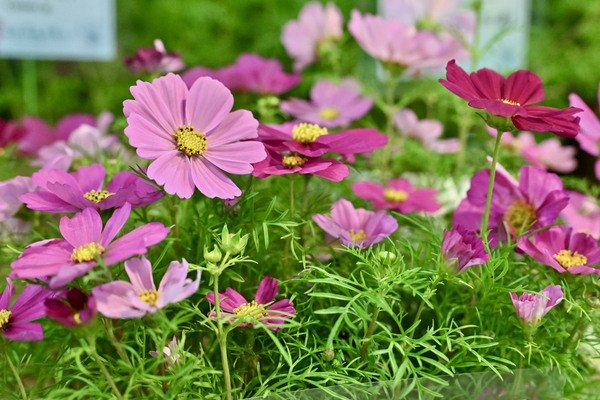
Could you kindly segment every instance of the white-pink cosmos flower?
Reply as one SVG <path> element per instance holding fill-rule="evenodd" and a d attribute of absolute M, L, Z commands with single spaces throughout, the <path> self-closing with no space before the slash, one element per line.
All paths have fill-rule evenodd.
<path fill-rule="evenodd" d="M 241 195 L 241 191 L 223 171 L 234 174 L 250 174 L 253 170 L 252 164 L 263 160 L 266 156 L 263 144 L 256 141 L 241 141 L 256 138 L 258 123 L 247 109 L 231 112 L 234 100 L 230 91 L 220 82 L 207 77 L 197 79 L 189 90 L 179 75 L 170 73 L 149 83 L 138 81 L 136 86 L 131 86 L 131 92 L 135 100 L 125 100 L 124 113 L 127 118 L 128 126 L 125 130 L 131 145 L 137 148 L 137 154 L 144 159 L 154 160 L 147 169 L 147 176 L 163 186 L 166 192 L 190 199 L 196 186 L 206 197 L 232 198 Z"/>

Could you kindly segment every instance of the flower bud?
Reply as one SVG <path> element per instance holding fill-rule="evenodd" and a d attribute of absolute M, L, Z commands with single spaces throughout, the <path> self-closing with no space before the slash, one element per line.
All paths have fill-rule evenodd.
<path fill-rule="evenodd" d="M 381 263 L 389 265 L 392 264 L 396 261 L 397 257 L 394 253 L 387 251 L 382 251 L 378 253 L 377 258 Z"/>
<path fill-rule="evenodd" d="M 501 135 L 504 132 L 514 132 L 518 129 L 514 126 L 513 120 L 509 117 L 504 117 L 488 113 L 486 113 L 485 123 L 492 128 L 496 129 Z"/>
<path fill-rule="evenodd" d="M 326 349 L 322 354 L 322 357 L 324 361 L 328 362 L 332 362 L 330 361 L 334 360 L 335 354 L 333 349 L 332 348 L 328 348 L 330 349 Z"/>
<path fill-rule="evenodd" d="M 242 252 L 245 248 L 247 244 L 249 237 L 249 233 L 241 237 L 241 231 L 234 234 L 230 234 L 228 230 L 226 224 L 222 230 L 221 241 L 221 250 L 230 254 L 231 255 L 236 255 Z"/>
<path fill-rule="evenodd" d="M 211 263 L 215 263 L 219 262 L 222 258 L 222 254 L 219 248 L 215 245 L 214 246 L 214 250 L 213 250 L 209 252 L 205 246 L 204 251 L 204 256 L 205 260 Z"/>
<path fill-rule="evenodd" d="M 338 369 L 342 367 L 342 366 L 341 362 L 337 359 L 334 359 L 331 364 L 331 365 L 334 369 Z"/>

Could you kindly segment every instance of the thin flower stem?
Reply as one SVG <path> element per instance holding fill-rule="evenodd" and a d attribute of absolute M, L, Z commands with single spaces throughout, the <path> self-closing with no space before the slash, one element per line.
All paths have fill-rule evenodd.
<path fill-rule="evenodd" d="M 181 258 L 181 252 L 179 240 L 179 234 L 177 222 L 176 205 L 176 203 L 175 196 L 171 195 L 171 222 L 173 226 L 173 235 L 175 240 L 174 243 L 174 248 L 178 259 Z"/>
<path fill-rule="evenodd" d="M 486 249 L 489 254 L 489 243 L 487 240 L 487 230 L 489 223 L 489 217 L 492 197 L 495 179 L 495 175 L 501 141 L 502 132 L 497 129 L 497 134 L 493 156 L 490 174 L 490 178 L 486 202 L 486 206 L 484 216 L 481 225 L 481 235 L 485 238 L 484 243 L 486 245 Z"/>
<path fill-rule="evenodd" d="M 295 202 L 294 193 L 294 182 L 295 182 L 293 178 L 291 178 L 290 181 L 290 215 L 291 219 L 294 219 L 294 213 L 295 215 L 294 208 L 294 200 Z"/>
<path fill-rule="evenodd" d="M 363 342 L 361 350 L 361 361 L 364 361 L 368 348 L 369 342 L 370 344 L 370 339 L 374 331 L 380 310 L 380 306 L 376 306 L 373 313 L 368 329 L 363 339 Z"/>
<path fill-rule="evenodd" d="M 120 392 L 109 373 L 97 352 L 95 348 L 95 338 L 88 338 L 87 340 L 88 344 L 89 352 L 92 355 L 101 371 L 109 383 L 118 400 L 124 400 Z"/>
<path fill-rule="evenodd" d="M 464 104 L 455 101 L 457 108 L 458 122 L 458 134 L 459 138 L 460 146 L 457 156 L 457 160 L 456 169 L 459 171 L 463 169 L 465 163 L 467 146 L 467 142 L 469 130 L 471 123 L 471 114 L 469 110 L 465 110 Z"/>
<path fill-rule="evenodd" d="M 109 325 L 113 324 L 107 320 L 109 319 L 103 318 L 103 322 L 108 336 L 111 342 L 117 351 L 122 360 L 129 366 L 133 366 L 132 365 L 129 359 L 120 344 L 118 340 L 115 336 L 111 325 L 110 327 Z"/>
<path fill-rule="evenodd" d="M 12 362 L 7 349 L 5 349 L 4 353 L 7 361 L 11 369 L 19 387 L 21 394 L 23 400 L 27 400 L 28 399 L 27 394 L 19 374 L 18 371 Z"/>
<path fill-rule="evenodd" d="M 420 304 L 419 309 L 418 307 L 417 313 L 413 322 L 413 325 L 419 321 L 420 319 L 425 306 L 425 299 L 423 299 Z M 430 291 L 433 292 L 437 286 L 441 279 L 439 276 L 438 276 L 430 288 Z M 416 330 L 416 328 L 410 332 L 409 337 L 412 339 Z"/>
<path fill-rule="evenodd" d="M 386 109 L 384 110 L 386 115 L 386 134 L 388 138 L 388 142 L 383 151 L 381 174 L 381 181 L 383 185 L 388 181 L 386 175 L 389 167 L 391 156 L 393 137 L 393 120 L 395 112 L 394 102 L 394 98 L 396 82 L 396 76 L 391 73 L 386 84 Z"/>
<path fill-rule="evenodd" d="M 581 326 L 583 322 L 585 317 L 583 315 L 578 321 L 570 332 L 569 337 L 565 339 L 565 341 L 561 349 L 561 354 L 565 354 L 568 349 L 573 341 L 574 338 Z"/>
<path fill-rule="evenodd" d="M 219 276 L 221 272 L 220 268 L 213 276 L 213 285 L 215 308 L 217 324 L 217 332 L 216 332 L 221 352 L 222 365 L 225 384 L 226 400 L 232 400 L 231 385 L 230 373 L 229 368 L 227 354 L 227 332 L 224 332 L 223 327 L 223 322 L 221 312 L 219 294 Z M 221 266 L 225 265 L 222 262 Z M 226 254 L 225 260 L 227 258 Z"/>

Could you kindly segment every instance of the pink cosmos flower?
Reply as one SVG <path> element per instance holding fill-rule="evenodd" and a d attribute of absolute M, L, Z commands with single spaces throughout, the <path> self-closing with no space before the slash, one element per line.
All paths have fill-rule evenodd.
<path fill-rule="evenodd" d="M 150 185 L 143 179 L 128 171 L 122 171 L 116 174 L 104 190 L 103 187 L 106 171 L 102 164 L 80 167 L 77 172 L 68 173 L 61 170 L 39 171 L 33 174 L 31 179 L 41 190 L 21 195 L 18 199 L 25 203 L 29 209 L 53 213 L 67 213 L 81 211 L 89 207 L 98 210 L 103 210 L 121 207 L 128 201 L 133 208 L 142 207 L 152 203 L 163 197 L 163 193 Z"/>
<path fill-rule="evenodd" d="M 560 285 L 551 285 L 540 291 L 540 295 L 524 292 L 519 298 L 515 292 L 510 292 L 510 296 L 512 300 L 516 312 L 523 325 L 533 327 L 537 326 L 546 313 L 556 305 L 561 302 L 564 296 Z"/>
<path fill-rule="evenodd" d="M 534 230 L 554 223 L 561 210 L 565 208 L 569 200 L 569 196 L 564 192 L 562 181 L 557 175 L 533 166 L 525 166 L 521 167 L 518 183 L 500 164 L 498 167 L 491 202 L 489 225 L 491 244 L 495 246 L 500 238 L 506 237 L 504 226 L 506 222 L 513 237 L 521 237 L 531 225 Z M 490 174 L 490 170 L 482 170 L 475 174 L 471 181 L 471 187 L 467 194 L 467 198 L 463 200 L 455 212 L 452 225 L 460 224 L 470 231 L 478 231 L 485 208 Z"/>
<path fill-rule="evenodd" d="M 600 209 L 594 197 L 580 192 L 567 190 L 566 192 L 570 199 L 567 205 L 560 214 L 561 218 L 567 222 L 568 226 L 572 228 L 575 233 L 580 232 L 588 234 L 596 239 L 600 239 Z"/>
<path fill-rule="evenodd" d="M 418 189 L 414 188 L 408 180 L 403 178 L 399 178 L 389 181 L 387 187 L 373 182 L 357 182 L 352 185 L 352 189 L 356 195 L 363 199 L 374 202 L 373 209 L 392 209 L 404 214 L 419 211 L 423 211 L 431 214 L 440 208 L 440 204 L 434 199 L 437 194 L 437 190 L 428 188 Z"/>
<path fill-rule="evenodd" d="M 29 322 L 43 317 L 47 314 L 43 304 L 45 300 L 58 294 L 38 285 L 29 285 L 21 294 L 12 306 L 10 306 L 11 297 L 15 295 L 15 290 L 14 285 L 11 279 L 7 278 L 7 285 L 4 291 L 0 297 L 0 333 L 10 340 L 17 341 L 39 341 L 43 340 L 44 336 L 42 325 L 38 323 Z"/>
<path fill-rule="evenodd" d="M 374 212 L 366 210 L 362 208 L 355 209 L 351 202 L 341 199 L 332 205 L 331 214 L 332 218 L 322 214 L 316 214 L 311 218 L 329 235 L 333 238 L 339 238 L 343 245 L 366 248 L 382 241 L 398 229 L 398 223 L 394 217 L 387 215 L 384 211 Z"/>
<path fill-rule="evenodd" d="M 185 68 L 185 64 L 178 53 L 175 52 L 167 54 L 164 44 L 160 39 L 154 39 L 154 47 L 144 48 L 139 48 L 136 52 L 135 56 L 128 56 L 124 57 L 124 64 L 132 71 L 138 73 L 142 72 L 155 73 L 165 73 L 178 71 Z"/>
<path fill-rule="evenodd" d="M 35 189 L 35 185 L 30 177 L 17 176 L 17 177 L 11 179 L 0 183 L 0 221 L 4 221 L 14 216 L 19 210 L 22 207 L 23 203 L 19 198 L 23 194 L 31 192 Z"/>
<path fill-rule="evenodd" d="M 172 340 L 168 344 L 168 345 L 164 347 L 161 353 L 162 358 L 166 359 L 167 364 L 168 368 L 172 368 L 176 364 L 178 364 L 181 360 L 181 356 L 182 355 L 178 354 L 179 348 L 179 344 L 175 336 L 174 336 Z M 150 355 L 155 358 L 158 358 L 160 352 L 156 351 L 149 351 Z"/>
<path fill-rule="evenodd" d="M 253 164 L 254 170 L 252 174 L 258 178 L 264 178 L 271 175 L 282 175 L 296 173 L 303 174 L 311 174 L 336 182 L 340 182 L 351 173 L 345 164 L 338 160 L 330 158 L 318 157 L 314 158 L 304 157 L 296 153 L 288 153 L 282 154 L 271 150 L 267 150 L 267 158 L 259 163 Z"/>
<path fill-rule="evenodd" d="M 432 119 L 425 119 L 419 120 L 415 112 L 407 108 L 402 108 L 394 117 L 393 123 L 403 136 L 411 137 L 420 141 L 430 150 L 439 153 L 457 153 L 460 149 L 460 142 L 458 138 L 453 138 L 440 140 L 439 137 L 443 134 L 444 126 L 440 121 Z"/>
<path fill-rule="evenodd" d="M 584 233 L 573 233 L 572 229 L 559 226 L 555 226 L 539 232 L 532 236 L 531 240 L 523 239 L 518 248 L 542 264 L 550 266 L 561 273 L 568 272 L 572 274 L 600 274 L 600 268 L 590 267 L 600 261 L 600 250 L 597 240 L 591 236 Z"/>
<path fill-rule="evenodd" d="M 581 109 L 573 107 L 562 109 L 532 105 L 544 101 L 544 92 L 541 79 L 531 72 L 523 70 L 517 71 L 506 78 L 494 71 L 486 68 L 480 70 L 469 75 L 452 60 L 446 66 L 448 80 L 440 79 L 440 83 L 454 94 L 469 102 L 469 106 L 478 109 L 484 109 L 491 115 L 510 119 L 516 128 L 520 130 L 530 130 L 538 132 L 552 132 L 562 137 L 572 138 L 576 136 L 579 131 L 579 117 L 574 117 L 574 114 L 581 112 Z M 490 125 L 490 117 L 487 124 Z"/>
<path fill-rule="evenodd" d="M 305 4 L 300 13 L 297 20 L 290 20 L 283 26 L 281 40 L 285 48 L 288 55 L 295 60 L 294 65 L 294 70 L 299 71 L 311 64 L 317 59 L 321 50 L 332 42 L 339 40 L 343 35 L 343 17 L 341 12 L 335 4 L 328 2 L 325 6 L 318 2 L 310 2 Z"/>
<path fill-rule="evenodd" d="M 256 54 L 248 53 L 244 53 L 239 56 L 234 64 L 217 70 L 211 70 L 204 67 L 195 67 L 187 71 L 181 76 L 186 85 L 191 89 L 195 81 L 202 77 L 210 77 L 223 83 L 229 90 L 234 91 L 254 92 L 261 94 L 267 94 L 278 95 L 288 91 L 299 83 L 301 79 L 300 74 L 287 74 L 283 69 L 281 62 L 274 58 L 263 58 Z"/>
<path fill-rule="evenodd" d="M 577 165 L 577 161 L 575 157 L 577 151 L 575 147 L 571 146 L 562 146 L 561 142 L 556 138 L 551 138 L 543 141 L 538 145 L 534 136 L 531 132 L 522 132 L 516 137 L 510 132 L 504 132 L 501 138 L 501 143 L 512 151 L 521 155 L 528 162 L 538 167 L 563 173 L 569 173 L 576 169 Z M 487 127 L 488 132 L 495 137 L 497 133 L 494 129 Z"/>
<path fill-rule="evenodd" d="M 23 152 L 29 154 L 36 154 L 42 147 L 47 146 L 57 141 L 67 141 L 71 133 L 84 124 L 92 126 L 96 126 L 95 118 L 91 115 L 87 114 L 71 114 L 62 118 L 57 124 L 54 130 L 42 119 L 35 117 L 24 117 L 21 122 L 22 127 L 24 131 L 23 135 L 19 142 L 19 149 Z"/>
<path fill-rule="evenodd" d="M 60 231 L 65 239 L 50 239 L 33 243 L 26 247 L 23 253 L 11 264 L 12 270 L 10 276 L 14 278 L 42 278 L 51 277 L 48 285 L 52 288 L 56 288 L 67 284 L 77 277 L 85 274 L 96 265 L 96 258 L 101 258 L 105 265 L 109 266 L 137 255 L 145 254 L 148 247 L 161 242 L 171 230 L 158 222 L 153 222 L 139 227 L 115 240 L 116 235 L 120 231 L 130 215 L 131 207 L 130 203 L 125 203 L 123 207 L 116 210 L 103 229 L 102 219 L 96 210 L 92 208 L 87 208 L 82 212 L 75 214 L 71 219 L 65 216 L 60 219 Z"/>
<path fill-rule="evenodd" d="M 345 78 L 339 85 L 326 80 L 319 80 L 312 88 L 310 94 L 311 101 L 295 98 L 289 100 L 280 102 L 280 108 L 293 117 L 312 124 L 317 124 L 329 128 L 348 125 L 352 122 L 361 118 L 372 108 L 373 102 L 370 98 L 360 97 L 359 86 L 355 79 L 351 78 Z"/>
<path fill-rule="evenodd" d="M 416 27 L 412 25 L 393 20 L 388 20 L 369 14 L 363 15 L 357 10 L 352 10 L 351 18 L 348 24 L 348 29 L 365 52 L 377 59 L 385 63 L 397 64 L 403 67 L 408 68 L 413 72 L 425 68 L 440 68 L 453 58 L 461 59 L 467 57 L 468 53 L 460 42 L 452 37 L 441 38 L 430 31 L 417 31 Z"/>
<path fill-rule="evenodd" d="M 255 300 L 249 302 L 240 294 L 232 288 L 227 288 L 225 292 L 219 293 L 219 304 L 222 311 L 221 317 L 226 317 L 225 322 L 229 323 L 233 322 L 238 318 L 250 320 L 256 320 L 267 326 L 269 330 L 276 331 L 284 328 L 285 319 L 291 316 L 279 312 L 284 312 L 288 314 L 297 315 L 292 302 L 287 299 L 281 300 L 270 305 L 274 301 L 278 291 L 278 280 L 267 276 L 260 282 L 255 296 Z M 205 297 L 210 303 L 215 304 L 215 297 L 213 291 Z M 215 310 L 208 315 L 213 318 L 217 315 Z M 247 326 L 248 322 L 243 322 L 238 326 Z M 249 322 L 254 326 L 257 322 Z"/>
<path fill-rule="evenodd" d="M 239 110 L 232 112 L 233 98 L 230 91 L 219 82 L 210 78 L 199 78 L 189 90 L 179 76 L 170 73 L 149 83 L 140 81 L 130 89 L 136 100 L 125 100 L 124 111 L 128 124 L 125 130 L 131 145 L 137 148 L 137 154 L 142 158 L 155 161 L 150 164 L 147 171 L 148 177 L 164 187 L 166 192 L 184 198 L 191 198 L 195 186 L 207 197 L 231 198 L 241 195 L 241 191 L 223 171 L 234 174 L 250 174 L 253 169 L 251 164 L 263 160 L 266 156 L 263 144 L 255 141 L 241 141 L 257 137 L 256 130 L 258 123 L 249 111 Z"/>
<path fill-rule="evenodd" d="M 131 283 L 124 281 L 115 281 L 95 287 L 92 292 L 96 299 L 99 312 L 108 318 L 138 318 L 150 313 L 154 313 L 170 304 L 179 302 L 193 295 L 199 288 L 201 271 L 197 270 L 197 279 L 193 281 L 187 277 L 189 265 L 184 258 L 181 263 L 175 260 L 171 262 L 157 290 L 153 280 L 152 265 L 143 255 L 141 259 L 133 258 L 125 262 L 125 269 L 130 279 Z"/>
<path fill-rule="evenodd" d="M 67 292 L 64 298 L 56 298 L 46 299 L 44 303 L 46 310 L 46 315 L 50 318 L 65 326 L 74 327 L 87 324 L 93 320 L 97 312 L 96 300 L 92 295 L 88 295 L 76 288 L 70 288 Z"/>
<path fill-rule="evenodd" d="M 25 132 L 16 122 L 12 121 L 5 121 L 0 118 L 0 149 L 4 148 L 10 143 L 18 143 L 21 139 Z"/>
<path fill-rule="evenodd" d="M 581 118 L 579 134 L 574 138 L 579 142 L 581 149 L 590 154 L 597 157 L 600 156 L 600 153 L 598 145 L 600 144 L 600 120 L 585 102 L 576 94 L 574 93 L 569 95 L 570 106 L 576 107 L 584 111 L 578 116 Z M 595 165 L 595 174 L 598 180 L 600 178 L 600 159 L 597 159 Z M 598 98 L 600 103 L 600 85 L 598 91 Z"/>
<path fill-rule="evenodd" d="M 464 272 L 469 266 L 486 264 L 491 256 L 486 251 L 482 239 L 471 232 L 467 231 L 459 225 L 455 225 L 451 231 L 444 230 L 444 234 L 441 247 L 442 256 L 450 268 L 458 273 Z"/>

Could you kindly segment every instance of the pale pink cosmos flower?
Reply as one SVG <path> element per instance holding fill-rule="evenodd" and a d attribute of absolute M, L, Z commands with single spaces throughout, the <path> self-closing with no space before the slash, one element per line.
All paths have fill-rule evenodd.
<path fill-rule="evenodd" d="M 600 239 L 600 208 L 593 196 L 584 194 L 576 191 L 565 190 L 569 197 L 569 202 L 565 208 L 561 211 L 560 217 L 567 222 L 568 226 L 572 228 L 575 233 L 580 232 L 588 234 L 596 239 Z"/>
<path fill-rule="evenodd" d="M 510 292 L 510 296 L 512 300 L 516 312 L 523 325 L 533 327 L 537 326 L 548 311 L 561 302 L 564 296 L 560 285 L 551 285 L 540 291 L 540 295 L 524 292 L 519 298 L 515 292 Z"/>
<path fill-rule="evenodd" d="M 329 128 L 344 126 L 348 125 L 352 122 L 361 118 L 372 108 L 373 102 L 369 97 L 360 97 L 360 87 L 357 81 L 353 78 L 344 78 L 339 85 L 327 80 L 319 80 L 312 88 L 310 94 L 310 101 L 297 98 L 292 98 L 288 100 L 280 102 L 280 108 L 293 117 L 312 124 L 317 124 Z"/>
<path fill-rule="evenodd" d="M 600 142 L 600 120 L 598 117 L 582 99 L 577 94 L 573 93 L 569 95 L 570 106 L 584 110 L 577 115 L 580 119 L 579 123 L 580 129 L 579 134 L 575 138 L 579 143 L 581 149 L 593 156 L 600 157 L 600 152 L 599 148 Z M 595 172 L 596 178 L 600 180 L 600 159 L 597 159 L 595 165 Z M 598 99 L 600 103 L 600 86 L 599 84 L 598 93 Z"/>
<path fill-rule="evenodd" d="M 439 139 L 443 132 L 444 126 L 440 121 L 432 119 L 425 119 L 419 120 L 415 112 L 407 108 L 403 108 L 394 117 L 394 124 L 399 131 L 401 135 L 419 140 L 430 150 L 439 153 L 454 153 L 460 151 L 460 142 L 458 138 L 443 139 Z"/>
<path fill-rule="evenodd" d="M 283 26 L 281 40 L 289 56 L 295 60 L 294 65 L 294 70 L 299 71 L 311 64 L 318 58 L 320 49 L 332 42 L 339 40 L 343 34 L 343 17 L 341 12 L 335 4 L 331 3 L 324 5 L 318 2 L 310 2 L 305 4 L 300 13 L 297 20 L 293 20 L 289 21 Z"/>
<path fill-rule="evenodd" d="M 56 141 L 67 141 L 72 132 L 84 124 L 95 126 L 96 122 L 95 118 L 91 115 L 87 114 L 76 113 L 65 116 L 57 123 L 56 128 L 52 128 L 43 120 L 37 117 L 24 117 L 20 123 L 24 131 L 23 135 L 19 141 L 19 150 L 28 154 L 36 154 L 42 147 L 50 145 Z"/>
<path fill-rule="evenodd" d="M 267 155 L 261 142 L 243 140 L 257 138 L 258 122 L 253 118 L 252 113 L 246 110 L 231 111 L 234 99 L 230 91 L 221 83 L 208 77 L 198 78 L 189 90 L 178 75 L 170 73 L 149 83 L 140 81 L 130 90 L 136 100 L 125 100 L 124 113 L 127 118 L 128 126 L 125 130 L 131 145 L 137 148 L 137 154 L 144 159 L 154 160 L 147 169 L 147 176 L 163 186 L 166 192 L 190 199 L 196 186 L 206 197 L 232 198 L 241 195 L 241 191 L 223 171 L 234 174 L 249 174 L 253 171 L 252 164 L 263 160 Z"/>
<path fill-rule="evenodd" d="M 177 52 L 167 53 L 163 42 L 159 39 L 154 39 L 154 47 L 143 48 L 139 48 L 136 52 L 135 56 L 128 56 L 124 57 L 124 63 L 133 72 L 165 73 L 178 71 L 185 68 L 185 64 Z"/>
<path fill-rule="evenodd" d="M 373 209 L 390 209 L 395 210 L 401 213 L 409 213 L 417 211 L 423 211 L 431 214 L 440 208 L 440 204 L 434 199 L 437 194 L 437 190 L 430 188 L 414 188 L 412 184 L 407 179 L 401 178 L 389 180 L 386 186 L 381 185 L 374 182 L 357 182 L 352 185 L 353 192 L 361 198 L 373 202 Z"/>
<path fill-rule="evenodd" d="M 501 140 L 501 144 L 515 153 L 519 154 L 528 162 L 543 169 L 555 171 L 561 173 L 568 173 L 574 171 L 577 167 L 577 161 L 575 156 L 577 151 L 575 147 L 571 146 L 563 146 L 558 138 L 553 137 L 545 140 L 538 144 L 532 132 L 524 131 L 519 133 L 516 137 L 510 132 L 503 133 Z M 495 137 L 497 133 L 495 129 L 486 126 L 488 132 Z"/>
<path fill-rule="evenodd" d="M 176 337 L 173 335 L 173 339 L 169 342 L 167 346 L 164 347 L 161 353 L 161 357 L 165 359 L 169 368 L 173 368 L 173 366 L 181 361 L 181 355 L 178 353 L 180 345 L 177 341 Z M 157 358 L 159 357 L 159 351 L 149 351 L 149 353 L 152 357 Z"/>
<path fill-rule="evenodd" d="M 179 302 L 191 296 L 198 290 L 200 280 L 201 270 L 197 271 L 195 282 L 187 277 L 189 265 L 184 258 L 181 263 L 177 261 L 171 262 L 157 289 L 153 281 L 152 266 L 145 256 L 141 258 L 133 258 L 125 262 L 125 270 L 131 282 L 121 281 L 114 281 L 95 287 L 91 292 L 96 299 L 98 311 L 105 316 L 111 318 L 138 318 L 150 313 L 154 313 L 170 304 Z"/>

